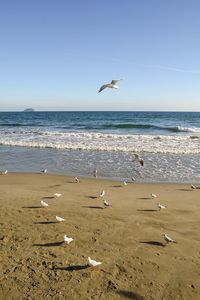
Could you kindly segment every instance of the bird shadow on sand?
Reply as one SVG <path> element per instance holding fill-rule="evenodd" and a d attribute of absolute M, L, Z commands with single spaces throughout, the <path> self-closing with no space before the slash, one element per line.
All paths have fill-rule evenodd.
<path fill-rule="evenodd" d="M 117 292 L 119 295 L 129 299 L 136 300 L 144 300 L 144 297 L 139 295 L 140 294 L 135 293 L 135 292 L 120 290 L 121 291 L 117 291 Z"/>
<path fill-rule="evenodd" d="M 39 222 L 34 222 L 34 224 L 51 224 L 60 223 L 57 221 L 37 221 Z"/>
<path fill-rule="evenodd" d="M 158 212 L 158 210 L 154 209 L 140 209 L 136 211 L 145 212 Z"/>
<path fill-rule="evenodd" d="M 114 187 L 118 188 L 122 187 L 122 185 L 114 185 L 110 187 Z"/>
<path fill-rule="evenodd" d="M 44 247 L 53 247 L 60 246 L 64 244 L 64 241 L 60 241 L 62 242 L 55 242 L 40 244 L 33 244 L 33 246 Z"/>
<path fill-rule="evenodd" d="M 33 209 L 36 208 L 34 209 L 39 208 L 45 208 L 42 206 L 24 206 L 21 208 L 29 208 Z"/>
<path fill-rule="evenodd" d="M 93 199 L 97 199 L 99 197 L 95 196 L 85 196 L 88 198 Z"/>
<path fill-rule="evenodd" d="M 149 200 L 153 198 L 150 197 L 141 197 L 136 199 L 143 200 Z"/>
<path fill-rule="evenodd" d="M 66 181 L 66 183 L 77 184 L 77 182 L 75 181 Z"/>
<path fill-rule="evenodd" d="M 56 197 L 50 196 L 44 196 L 46 197 L 42 197 L 42 199 L 54 199 Z"/>
<path fill-rule="evenodd" d="M 150 245 L 156 246 L 165 247 L 166 245 L 160 242 L 156 241 L 142 241 L 139 243 Z"/>
<path fill-rule="evenodd" d="M 76 271 L 86 269 L 90 267 L 87 265 L 72 265 L 74 266 L 62 267 L 55 267 L 54 270 L 58 270 L 69 271 Z"/>
<path fill-rule="evenodd" d="M 83 206 L 81 207 L 86 208 L 99 209 L 104 209 L 104 207 L 98 206 Z"/>
<path fill-rule="evenodd" d="M 49 188 L 60 187 L 62 185 L 58 184 L 55 184 L 57 185 L 53 185 L 49 186 Z"/>
<path fill-rule="evenodd" d="M 178 189 L 176 190 L 181 191 L 192 192 L 194 190 L 192 189 L 187 188 L 189 189 L 186 188 L 180 188 L 182 189 Z"/>

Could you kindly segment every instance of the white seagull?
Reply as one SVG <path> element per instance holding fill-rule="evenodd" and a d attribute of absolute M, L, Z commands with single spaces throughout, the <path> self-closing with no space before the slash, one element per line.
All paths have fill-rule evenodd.
<path fill-rule="evenodd" d="M 74 179 L 78 184 L 79 182 L 80 181 L 78 177 L 74 177 Z"/>
<path fill-rule="evenodd" d="M 123 182 L 124 186 L 127 186 L 127 182 L 125 181 Z"/>
<path fill-rule="evenodd" d="M 68 235 L 64 235 L 64 242 L 67 244 L 71 243 L 74 239 L 69 237 L 66 236 Z"/>
<path fill-rule="evenodd" d="M 120 79 L 118 80 L 113 80 L 109 83 L 105 84 L 101 86 L 98 92 L 99 93 L 106 88 L 111 88 L 118 89 L 119 87 L 117 84 L 118 81 L 120 81 Z"/>
<path fill-rule="evenodd" d="M 141 166 L 145 165 L 144 164 L 144 160 L 138 155 L 140 154 L 134 153 L 133 152 L 133 157 L 132 161 L 135 162 L 135 161 L 140 163 Z"/>
<path fill-rule="evenodd" d="M 151 198 L 157 198 L 157 195 L 152 193 L 151 194 Z"/>
<path fill-rule="evenodd" d="M 102 262 L 98 262 L 94 260 L 92 260 L 89 256 L 87 259 L 87 265 L 93 267 L 95 267 L 101 264 L 102 264 Z"/>
<path fill-rule="evenodd" d="M 176 241 L 171 238 L 166 234 L 163 234 L 164 239 L 167 243 L 171 243 L 169 242 L 174 243 L 178 243 Z"/>
<path fill-rule="evenodd" d="M 61 217 L 57 216 L 55 217 L 58 222 L 62 222 L 66 220 L 65 219 Z"/>
<path fill-rule="evenodd" d="M 5 171 L 1 171 L 0 174 L 2 175 L 6 175 L 8 172 L 6 169 Z"/>
<path fill-rule="evenodd" d="M 167 209 L 165 208 L 167 207 L 159 203 L 157 203 L 157 206 L 159 210 L 163 209 Z"/>
<path fill-rule="evenodd" d="M 41 201 L 41 206 L 44 207 L 48 207 L 49 206 L 48 203 L 47 203 L 42 200 Z"/>
<path fill-rule="evenodd" d="M 192 184 L 191 185 L 191 189 L 196 189 L 197 187 Z"/>
<path fill-rule="evenodd" d="M 47 173 L 47 169 L 44 169 L 40 171 L 40 173 L 45 174 Z"/>
<path fill-rule="evenodd" d="M 100 194 L 99 197 L 102 198 L 104 197 L 105 193 L 104 189 Z"/>
<path fill-rule="evenodd" d="M 63 194 L 59 193 L 54 193 L 55 198 L 56 197 L 59 197 Z"/>
<path fill-rule="evenodd" d="M 105 208 L 113 205 L 110 205 L 105 199 L 103 202 L 105 207 L 103 208 Z"/>

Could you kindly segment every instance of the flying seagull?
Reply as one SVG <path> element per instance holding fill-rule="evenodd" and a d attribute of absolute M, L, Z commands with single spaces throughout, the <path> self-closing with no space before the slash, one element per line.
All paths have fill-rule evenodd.
<path fill-rule="evenodd" d="M 111 88 L 118 89 L 119 87 L 117 84 L 117 82 L 120 80 L 113 80 L 109 83 L 105 84 L 101 86 L 98 92 L 99 93 L 106 88 Z"/>
<path fill-rule="evenodd" d="M 95 267 L 103 263 L 100 262 L 96 262 L 98 261 L 92 260 L 89 256 L 87 259 L 87 265 L 93 267 Z"/>
<path fill-rule="evenodd" d="M 144 160 L 138 155 L 140 154 L 134 153 L 133 154 L 133 161 L 132 159 L 133 163 L 135 161 L 139 162 L 142 167 L 144 164 Z"/>

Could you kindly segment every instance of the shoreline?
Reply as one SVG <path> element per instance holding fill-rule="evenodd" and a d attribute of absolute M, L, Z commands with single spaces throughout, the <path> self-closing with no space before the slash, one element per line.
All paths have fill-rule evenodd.
<path fill-rule="evenodd" d="M 79 183 L 75 182 L 73 177 L 60 175 L 27 173 L 10 173 L 0 176 L 1 189 L 0 194 L 0 252 L 0 296 L 1 300 L 14 299 L 75 299 L 106 299 L 111 300 L 132 298 L 150 300 L 199 299 L 200 291 L 200 286 L 198 278 L 200 261 L 199 216 L 200 205 L 199 200 L 200 190 L 193 190 L 187 184 L 149 183 L 132 183 L 124 186 L 121 182 L 101 179 L 81 178 Z M 93 259 L 103 263 L 94 269 L 86 267 L 86 261 L 89 256 Z M 105 198 L 112 206 L 105 209 L 102 200 L 98 195 L 105 189 Z M 163 238 L 162 233 L 166 233 L 176 241 L 167 245 Z M 64 234 L 75 239 L 68 245 L 62 242 Z M 168 208 L 159 211 L 157 206 L 158 201 Z M 61 216 L 66 221 L 60 223 L 56 222 L 55 216 Z M 50 205 L 45 208 L 41 207 L 41 199 Z M 55 198 L 54 193 L 62 193 L 61 197 Z M 158 198 L 152 198 L 151 193 L 157 194 Z M 187 264 L 187 273 L 185 270 Z"/>

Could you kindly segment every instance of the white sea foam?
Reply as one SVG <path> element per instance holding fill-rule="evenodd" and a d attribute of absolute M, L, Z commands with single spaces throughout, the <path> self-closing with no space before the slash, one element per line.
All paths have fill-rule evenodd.
<path fill-rule="evenodd" d="M 132 151 L 139 152 L 155 153 L 194 154 L 200 153 L 200 136 L 196 130 L 195 132 L 196 136 L 184 135 L 143 135 L 121 134 L 117 134 L 94 132 L 70 132 L 50 131 L 42 129 L 33 130 L 27 129 L 29 130 L 16 129 L 15 131 L 11 130 L 4 131 L 0 131 L 0 145 L 28 147 L 49 148 L 75 150 L 102 151 L 117 151 L 128 152 Z"/>

